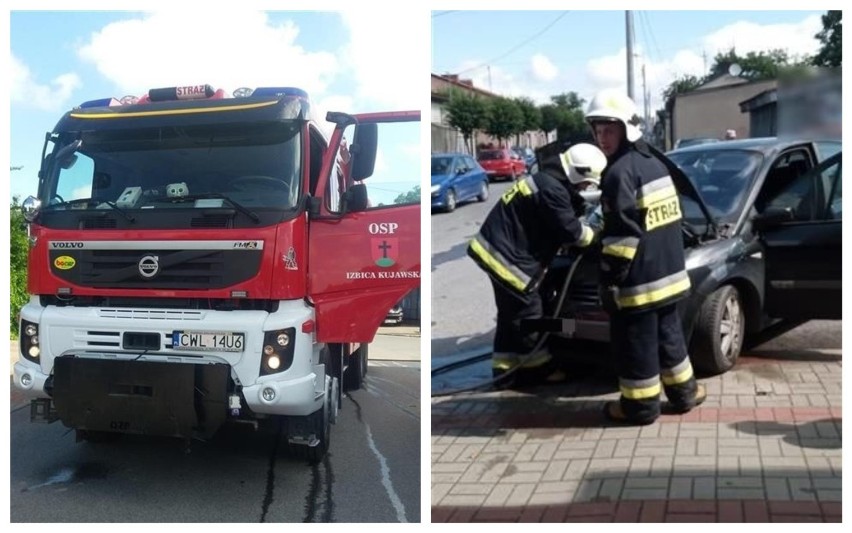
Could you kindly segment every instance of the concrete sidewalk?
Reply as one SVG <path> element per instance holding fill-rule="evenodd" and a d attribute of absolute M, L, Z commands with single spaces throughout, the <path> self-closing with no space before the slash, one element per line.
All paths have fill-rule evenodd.
<path fill-rule="evenodd" d="M 656 424 L 642 428 L 618 426 L 605 422 L 601 412 L 604 401 L 618 398 L 616 379 L 581 379 L 563 385 L 435 399 L 432 404 L 432 522 L 506 521 L 511 522 L 664 522 L 841 521 L 841 359 L 840 350 L 810 350 L 784 353 L 742 358 L 735 369 L 722 376 L 704 380 L 710 393 L 706 404 L 683 416 L 663 416 Z"/>

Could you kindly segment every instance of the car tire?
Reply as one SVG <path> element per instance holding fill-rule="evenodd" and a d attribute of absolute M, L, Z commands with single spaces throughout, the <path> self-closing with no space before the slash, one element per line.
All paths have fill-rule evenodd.
<path fill-rule="evenodd" d="M 452 212 L 456 209 L 457 205 L 457 200 L 456 195 L 453 189 L 449 189 L 446 194 L 446 205 L 445 209 L 447 213 Z"/>
<path fill-rule="evenodd" d="M 483 181 L 481 185 L 480 192 L 476 199 L 480 202 L 483 202 L 487 200 L 489 196 L 489 186 L 487 181 Z"/>
<path fill-rule="evenodd" d="M 735 365 L 742 349 L 745 329 L 745 315 L 739 291 L 733 286 L 725 285 L 713 292 L 702 305 L 696 326 L 690 344 L 691 362 L 696 371 L 704 375 L 715 375 L 725 373 Z"/>

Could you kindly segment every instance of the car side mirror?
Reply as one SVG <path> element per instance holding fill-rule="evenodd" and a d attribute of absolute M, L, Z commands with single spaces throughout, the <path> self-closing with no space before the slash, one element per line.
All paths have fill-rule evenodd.
<path fill-rule="evenodd" d="M 456 171 L 456 175 L 461 175 L 467 172 L 467 169 L 462 167 L 463 168 L 457 168 Z"/>
<path fill-rule="evenodd" d="M 756 230 L 760 231 L 776 227 L 784 223 L 793 221 L 795 219 L 792 208 L 788 207 L 783 208 L 770 208 L 753 218 L 752 222 Z"/>

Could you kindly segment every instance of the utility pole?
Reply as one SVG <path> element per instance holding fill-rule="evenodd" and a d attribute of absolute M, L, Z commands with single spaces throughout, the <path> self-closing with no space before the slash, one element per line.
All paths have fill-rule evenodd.
<path fill-rule="evenodd" d="M 646 74 L 646 66 L 643 61 L 642 68 L 642 76 L 643 92 L 644 104 L 643 108 L 644 112 L 644 119 L 645 131 L 647 134 L 650 124 L 650 119 L 649 115 L 650 111 L 649 104 L 649 95 L 647 91 Z"/>
<path fill-rule="evenodd" d="M 633 21 L 632 12 L 628 10 L 625 12 L 626 16 L 626 45 L 627 67 L 627 91 L 628 95 L 632 100 L 634 97 L 633 72 Z"/>

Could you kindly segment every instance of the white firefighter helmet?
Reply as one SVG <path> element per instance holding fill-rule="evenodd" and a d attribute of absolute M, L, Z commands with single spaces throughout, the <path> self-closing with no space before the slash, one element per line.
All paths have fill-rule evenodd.
<path fill-rule="evenodd" d="M 601 174 L 607 164 L 607 158 L 601 150 L 592 144 L 584 143 L 580 143 L 574 145 L 566 151 L 560 154 L 560 159 L 564 170 L 570 182 L 575 185 L 585 182 L 589 182 L 599 186 Z"/>
<path fill-rule="evenodd" d="M 640 127 L 641 121 L 638 115 L 636 104 L 625 94 L 616 90 L 607 89 L 601 91 L 594 96 L 585 115 L 586 120 L 592 127 L 595 122 L 604 121 L 618 121 L 624 123 L 627 141 L 632 143 L 638 141 L 642 135 Z"/>

